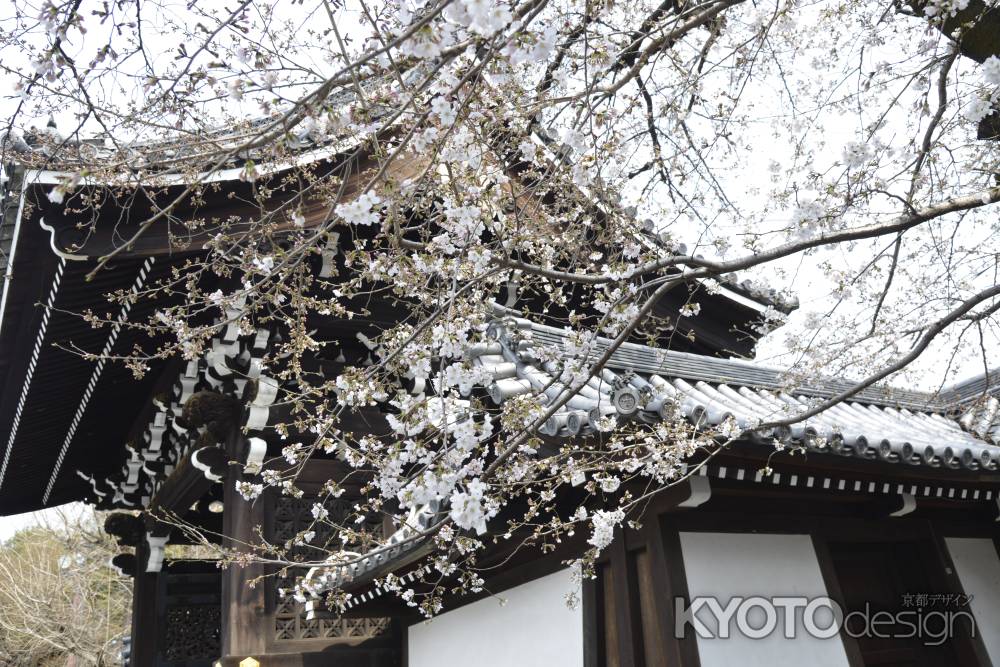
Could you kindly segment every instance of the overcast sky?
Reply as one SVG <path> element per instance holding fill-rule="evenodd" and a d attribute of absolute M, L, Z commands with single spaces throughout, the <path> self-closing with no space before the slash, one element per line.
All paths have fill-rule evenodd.
<path fill-rule="evenodd" d="M 80 503 L 70 503 L 66 505 L 50 508 L 37 512 L 32 512 L 0 518 L 0 542 L 6 541 L 19 530 L 48 521 L 53 521 L 57 520 L 56 511 L 61 509 L 75 515 L 81 512 L 85 506 Z"/>

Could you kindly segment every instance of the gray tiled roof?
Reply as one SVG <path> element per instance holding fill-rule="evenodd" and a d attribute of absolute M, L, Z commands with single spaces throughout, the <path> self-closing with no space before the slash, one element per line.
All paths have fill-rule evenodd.
<path fill-rule="evenodd" d="M 946 397 L 954 403 L 963 405 L 980 401 L 1000 391 L 1000 368 L 993 368 L 986 372 L 957 383 L 944 390 Z"/>
<path fill-rule="evenodd" d="M 926 404 L 932 395 L 913 391 L 871 389 L 858 393 L 858 400 L 846 401 L 791 427 L 760 432 L 759 424 L 795 415 L 822 398 L 832 396 L 850 385 L 847 381 L 821 379 L 787 392 L 782 389 L 787 383 L 783 372 L 746 362 L 661 350 L 627 342 L 614 352 L 599 377 L 592 377 L 540 430 L 549 437 L 583 436 L 612 429 L 617 422 L 634 419 L 649 423 L 681 415 L 696 424 L 714 426 L 731 419 L 752 438 L 770 441 L 775 437 L 817 451 L 864 459 L 974 470 L 998 470 L 1000 458 L 1000 426 L 994 426 L 1000 413 L 1000 401 L 994 399 L 978 404 L 958 421 Z M 541 391 L 552 400 L 566 388 L 559 380 L 571 348 L 578 343 L 572 333 L 514 317 L 501 307 L 496 307 L 497 317 L 487 330 L 488 343 L 471 346 L 467 354 L 472 363 L 488 369 L 492 380 L 485 388 L 497 406 L 514 396 Z M 427 538 L 412 539 L 417 531 L 430 525 L 445 509 L 435 503 L 415 511 L 412 518 L 389 541 L 387 548 L 370 554 L 348 567 L 331 564 L 311 569 L 305 581 L 311 597 L 360 581 L 367 581 L 414 562 L 425 554 Z M 606 350 L 611 341 L 595 336 L 587 358 L 592 362 Z M 351 608 L 387 591 L 378 584 L 346 604 Z M 315 599 L 306 602 L 310 619 L 320 612 L 322 604 Z"/>
<path fill-rule="evenodd" d="M 769 440 L 775 437 L 803 445 L 811 449 L 867 459 L 955 468 L 996 470 L 1000 464 L 999 426 L 990 431 L 986 441 L 928 401 L 927 393 L 867 388 L 854 398 L 793 426 L 761 432 L 758 424 L 788 418 L 850 386 L 848 381 L 821 379 L 786 391 L 787 381 L 782 372 L 743 361 L 719 359 L 657 349 L 629 343 L 616 350 L 600 376 L 591 378 L 540 430 L 552 437 L 569 437 L 613 428 L 615 422 L 636 419 L 649 423 L 678 414 L 699 425 L 720 425 L 730 417 L 746 433 Z M 572 333 L 512 317 L 501 317 L 489 327 L 490 343 L 469 350 L 473 363 L 489 368 L 494 381 L 486 388 L 496 405 L 516 395 L 542 390 L 552 400 L 566 388 L 558 379 L 564 368 L 559 358 L 574 346 Z M 591 363 L 605 350 L 611 341 L 597 337 L 589 353 Z M 989 424 L 995 420 L 999 403 L 993 406 Z"/>

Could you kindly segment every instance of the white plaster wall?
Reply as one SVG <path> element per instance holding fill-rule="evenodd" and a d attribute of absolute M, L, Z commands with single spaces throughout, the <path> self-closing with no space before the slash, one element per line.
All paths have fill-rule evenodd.
<path fill-rule="evenodd" d="M 985 538 L 946 538 L 945 541 L 955 567 L 964 592 L 972 597 L 970 606 L 976 621 L 977 631 L 981 636 L 991 661 L 996 665 L 1000 665 L 1000 587 L 1000 558 L 992 540 Z"/>
<path fill-rule="evenodd" d="M 732 596 L 800 596 L 815 597 L 827 594 L 811 539 L 805 535 L 681 532 L 680 540 L 690 596 L 716 596 L 724 608 Z M 797 615 L 792 639 L 785 639 L 783 610 L 778 609 L 777 630 L 766 638 L 754 639 L 735 632 L 725 639 L 717 637 L 718 625 L 704 608 L 697 615 L 713 633 L 714 638 L 697 638 L 701 667 L 774 667 L 780 665 L 809 665 L 813 667 L 849 667 L 847 657 L 839 634 L 827 639 L 813 638 L 803 630 L 801 609 Z M 825 613 L 815 618 L 820 627 L 827 628 L 833 617 Z M 749 616 L 752 626 L 762 627 L 762 617 L 755 616 L 756 611 Z M 687 631 L 694 632 L 689 624 Z"/>
<path fill-rule="evenodd" d="M 583 662 L 582 604 L 572 611 L 566 607 L 564 596 L 573 589 L 568 570 L 564 570 L 503 592 L 498 596 L 508 601 L 503 607 L 496 598 L 487 598 L 443 614 L 430 621 L 410 626 L 408 633 L 409 667 L 549 667 L 558 666 L 579 667 Z"/>

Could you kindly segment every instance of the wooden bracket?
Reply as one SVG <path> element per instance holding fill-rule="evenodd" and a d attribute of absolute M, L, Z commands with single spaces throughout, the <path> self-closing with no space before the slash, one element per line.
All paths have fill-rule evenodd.
<path fill-rule="evenodd" d="M 687 498 L 679 503 L 676 507 L 683 508 L 696 508 L 708 501 L 711 497 L 712 492 L 710 480 L 707 476 L 695 475 L 688 479 L 689 494 Z"/>
<path fill-rule="evenodd" d="M 902 503 L 902 507 L 889 513 L 889 517 L 900 517 L 911 513 L 915 510 L 917 505 L 915 496 L 909 493 L 902 493 L 898 495 Z"/>

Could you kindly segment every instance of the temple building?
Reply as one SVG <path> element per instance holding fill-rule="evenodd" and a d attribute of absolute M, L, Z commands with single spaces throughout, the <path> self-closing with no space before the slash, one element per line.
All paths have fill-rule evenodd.
<path fill-rule="evenodd" d="M 279 360 L 264 361 L 286 334 L 280 322 L 267 321 L 249 332 L 230 322 L 195 359 L 150 359 L 142 374 L 112 360 L 150 343 L 148 333 L 128 323 L 148 321 L 171 297 L 110 303 L 107 294 L 142 294 L 147 286 L 176 278 L 201 256 L 212 229 L 201 228 L 179 245 L 175 234 L 154 228 L 128 245 L 91 280 L 87 274 L 165 199 L 179 195 L 188 183 L 184 174 L 154 173 L 150 193 L 122 195 L 122 184 L 94 182 L 79 186 L 108 202 L 95 213 L 53 203 L 51 193 L 73 170 L 38 169 L 26 163 L 7 165 L 0 226 L 0 256 L 5 258 L 0 316 L 0 514 L 9 515 L 82 500 L 114 512 L 105 525 L 123 547 L 115 565 L 133 575 L 132 666 L 440 666 L 477 665 L 696 666 L 813 664 L 827 666 L 1000 664 L 1000 563 L 997 523 L 1000 518 L 1000 377 L 984 376 L 931 393 L 874 386 L 803 422 L 758 434 L 752 425 L 791 414 L 851 387 L 848 381 L 822 377 L 799 378 L 791 389 L 787 373 L 750 362 L 766 313 L 791 312 L 797 304 L 761 286 L 731 278 L 711 293 L 700 292 L 701 317 L 676 317 L 698 285 L 682 287 L 657 306 L 679 334 L 666 349 L 635 340 L 615 349 L 602 371 L 538 430 L 545 445 L 597 442 L 620 423 L 683 419 L 705 428 L 733 421 L 746 436 L 718 451 L 695 453 L 687 462 L 690 478 L 652 498 L 639 524 L 619 530 L 572 609 L 563 600 L 574 585 L 564 563 L 587 547 L 580 533 L 547 549 L 512 550 L 501 541 L 480 559 L 484 591 L 447 600 L 444 613 L 430 622 L 382 585 L 387 574 L 415 583 L 428 569 L 429 541 L 411 538 L 416 526 L 427 526 L 445 509 L 431 502 L 400 526 L 373 516 L 368 527 L 391 545 L 349 567 L 284 568 L 259 562 L 219 569 L 212 563 L 167 558 L 168 546 L 191 542 L 185 523 L 239 552 L 263 541 L 279 545 L 318 525 L 310 509 L 329 478 L 344 478 L 348 465 L 334 454 L 310 457 L 297 479 L 303 498 L 267 492 L 251 502 L 237 493 L 237 484 L 262 468 L 281 468 L 282 435 L 272 427 L 290 421 Z M 553 385 L 560 355 L 570 350 L 573 332 L 552 326 L 512 284 L 494 302 L 485 343 L 469 347 L 466 358 L 489 378 L 472 390 L 492 407 Z M 373 301 L 364 320 L 317 316 L 308 324 L 322 345 L 306 360 L 317 377 L 334 378 L 346 368 L 371 363 L 371 339 L 398 320 L 399 305 Z M 212 175 L 213 186 L 179 203 L 172 215 L 220 221 L 252 216 L 250 187 L 236 166 Z M 910 613 L 919 630 L 906 635 L 899 615 L 889 624 L 892 636 L 847 622 L 838 633 L 834 610 Z M 349 271 L 345 258 L 358 238 L 333 237 L 310 269 L 319 278 Z M 390 438 L 386 403 L 345 414 L 345 426 Z M 330 517 L 347 516 L 364 483 L 327 502 Z M 333 590 L 351 593 L 343 612 L 332 612 L 323 597 Z M 314 151 L 317 172 L 334 168 L 336 148 Z M 323 221 L 324 206 L 305 210 L 305 226 Z M 287 592 L 306 580 L 314 598 L 305 600 Z M 300 544 L 303 561 L 322 558 L 322 552 Z M 277 165 L 266 177 L 278 183 L 290 167 Z M 434 388 L 413 381 L 405 388 L 418 396 Z M 502 531 L 503 513 L 488 528 Z M 595 355 L 611 343 L 598 337 Z M 97 313 L 101 326 L 79 314 Z M 653 229 L 643 242 L 658 243 Z"/>

